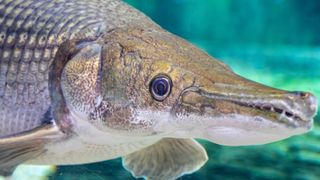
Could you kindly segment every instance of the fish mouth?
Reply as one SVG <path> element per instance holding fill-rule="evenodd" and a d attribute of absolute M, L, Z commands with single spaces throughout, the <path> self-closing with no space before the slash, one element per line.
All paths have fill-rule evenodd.
<path fill-rule="evenodd" d="M 310 115 L 300 115 L 291 110 L 281 107 L 271 104 L 266 103 L 262 104 L 253 103 L 247 102 L 233 101 L 229 101 L 239 106 L 246 108 L 250 108 L 256 111 L 264 113 L 268 113 L 274 115 L 278 117 L 279 123 L 284 124 L 289 127 L 296 128 L 303 127 L 307 129 L 311 129 L 313 124 L 313 118 L 316 114 Z"/>
<path fill-rule="evenodd" d="M 249 94 L 249 95 L 242 94 L 242 96 L 235 96 L 231 94 L 211 93 L 206 91 L 199 88 L 192 88 L 184 92 L 194 94 L 190 96 L 198 96 L 198 100 L 201 99 L 200 107 L 212 107 L 207 110 L 201 110 L 204 108 L 200 108 L 201 114 L 205 115 L 209 113 L 205 111 L 220 111 L 220 114 L 224 115 L 227 114 L 238 114 L 253 118 L 258 121 L 261 119 L 267 120 L 273 123 L 281 125 L 290 128 L 302 128 L 307 131 L 311 129 L 313 125 L 313 119 L 316 114 L 317 110 L 317 100 L 315 96 L 310 93 L 306 93 L 306 97 L 303 98 L 297 97 L 294 93 L 282 91 L 284 93 L 275 95 L 265 94 L 255 97 Z M 186 104 L 198 104 L 194 102 L 188 103 Z M 191 101 L 197 98 L 193 97 Z"/>
<path fill-rule="evenodd" d="M 175 111 L 176 116 L 181 119 L 181 122 L 189 122 L 180 124 L 178 128 L 188 129 L 188 133 L 195 134 L 197 138 L 202 138 L 218 144 L 225 145 L 235 146 L 264 144 L 273 142 L 287 138 L 291 136 L 302 134 L 311 130 L 313 126 L 313 118 L 316 114 L 317 101 L 315 97 L 311 94 L 304 98 L 299 97 L 289 92 L 283 91 L 276 93 L 260 93 L 259 96 L 255 94 L 234 93 L 230 92 L 225 93 L 209 92 L 199 88 L 190 88 L 181 95 L 180 105 Z"/>

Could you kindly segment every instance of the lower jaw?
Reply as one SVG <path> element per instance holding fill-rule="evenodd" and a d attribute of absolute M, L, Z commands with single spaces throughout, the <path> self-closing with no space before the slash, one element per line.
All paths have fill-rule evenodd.
<path fill-rule="evenodd" d="M 281 134 L 269 133 L 254 131 L 249 131 L 241 129 L 237 129 L 232 127 L 225 127 L 221 126 L 223 127 L 217 127 L 207 128 L 206 130 L 207 132 L 204 138 L 214 143 L 222 145 L 231 146 L 240 146 L 257 145 L 266 144 L 282 140 L 291 137 L 291 136 L 301 134 L 306 132 L 306 129 L 298 129 L 286 131 L 283 129 Z"/>
<path fill-rule="evenodd" d="M 203 130 L 199 137 L 213 142 L 218 144 L 230 146 L 237 146 L 254 145 L 265 144 L 285 139 L 292 136 L 302 134 L 307 132 L 311 130 L 312 126 L 312 120 L 310 123 L 306 123 L 300 126 L 292 127 L 289 126 L 285 123 L 281 123 L 275 122 L 262 118 L 258 122 L 254 117 L 250 117 L 242 115 L 237 114 L 216 118 L 204 119 L 203 124 L 208 125 Z"/>

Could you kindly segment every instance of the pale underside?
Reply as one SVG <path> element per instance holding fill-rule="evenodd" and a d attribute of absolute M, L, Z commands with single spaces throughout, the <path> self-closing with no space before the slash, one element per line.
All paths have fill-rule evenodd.
<path fill-rule="evenodd" d="M 146 147 L 158 141 L 160 139 L 155 139 L 145 140 L 143 139 L 125 143 L 107 144 L 104 145 L 87 142 L 82 141 L 79 137 L 74 137 L 71 139 L 66 141 L 58 142 L 54 144 L 47 146 L 48 151 L 33 159 L 28 160 L 25 164 L 51 165 L 53 164 L 58 165 L 66 165 L 83 164 L 103 161 L 112 159 L 123 156 L 129 154 Z M 113 136 L 108 138 L 114 138 Z"/>
<path fill-rule="evenodd" d="M 46 146 L 47 151 L 42 154 L 34 159 L 28 161 L 25 163 L 47 165 L 53 164 L 60 165 L 81 164 L 102 161 L 112 159 L 126 155 L 151 145 L 155 143 L 161 139 L 160 137 L 150 137 L 152 138 L 138 137 L 134 138 L 126 136 L 121 136 L 110 133 L 104 132 L 98 130 L 91 124 L 85 121 L 79 119 L 75 122 L 75 126 L 73 127 L 74 135 L 68 139 L 62 139 L 57 142 L 51 143 Z"/>

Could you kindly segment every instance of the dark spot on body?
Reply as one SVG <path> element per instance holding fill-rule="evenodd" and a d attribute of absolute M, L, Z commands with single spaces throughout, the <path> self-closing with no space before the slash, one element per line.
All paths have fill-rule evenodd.
<path fill-rule="evenodd" d="M 283 111 L 283 110 L 279 108 L 274 107 L 275 112 L 279 113 L 280 115 Z"/>
<path fill-rule="evenodd" d="M 272 107 L 270 106 L 264 106 L 263 109 L 266 110 L 271 111 Z"/>
<path fill-rule="evenodd" d="M 291 117 L 293 116 L 293 114 L 289 112 L 285 112 L 286 116 Z"/>

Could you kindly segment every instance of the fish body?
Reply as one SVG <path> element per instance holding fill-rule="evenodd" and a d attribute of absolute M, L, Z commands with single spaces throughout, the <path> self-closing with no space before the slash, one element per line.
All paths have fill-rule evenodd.
<path fill-rule="evenodd" d="M 19 164 L 50 164 L 63 165 L 88 163 L 123 157 L 124 166 L 136 177 L 145 177 L 153 179 L 174 179 L 186 173 L 194 172 L 206 163 L 208 158 L 204 149 L 192 138 L 203 138 L 219 144 L 236 146 L 241 145 L 262 144 L 271 142 L 309 131 L 312 126 L 312 120 L 317 110 L 317 99 L 311 93 L 282 91 L 247 80 L 235 74 L 229 67 L 182 39 L 164 30 L 139 11 L 119 0 L 0 0 L 0 168 L 0 173 L 8 174 Z"/>

